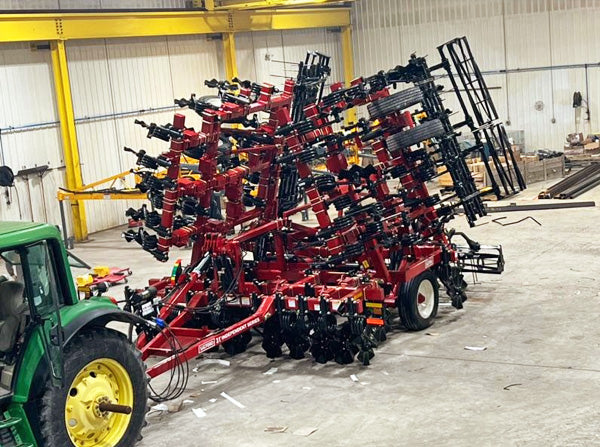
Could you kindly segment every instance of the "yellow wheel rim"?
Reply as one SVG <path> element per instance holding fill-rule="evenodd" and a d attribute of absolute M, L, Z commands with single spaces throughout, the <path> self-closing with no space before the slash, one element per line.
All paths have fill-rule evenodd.
<path fill-rule="evenodd" d="M 134 393 L 132 384 L 129 374 L 121 364 L 115 360 L 106 358 L 94 360 L 85 366 L 76 376 L 67 392 L 65 411 L 65 422 L 68 434 L 74 445 L 80 447 L 115 447 L 126 433 L 132 415 L 103 412 L 99 410 L 100 403 L 105 402 L 134 407 Z"/>

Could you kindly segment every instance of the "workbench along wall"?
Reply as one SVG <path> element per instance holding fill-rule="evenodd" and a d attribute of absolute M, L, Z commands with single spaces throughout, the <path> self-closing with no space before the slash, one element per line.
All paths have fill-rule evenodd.
<path fill-rule="evenodd" d="M 524 130 L 527 150 L 543 148 L 561 150 L 566 134 L 576 131 L 587 133 L 600 131 L 600 67 L 578 68 L 573 67 L 551 70 L 541 67 L 581 64 L 597 64 L 600 51 L 600 40 L 594 36 L 600 22 L 600 1 L 594 0 L 357 0 L 353 7 L 354 45 L 356 73 L 369 74 L 376 68 L 386 68 L 405 63 L 414 51 L 419 55 L 429 55 L 430 65 L 439 61 L 436 46 L 455 37 L 467 36 L 482 70 L 494 72 L 519 69 L 523 71 L 506 74 L 486 74 L 486 79 L 501 118 L 509 123 L 507 130 Z M 589 92 L 591 115 L 591 121 L 576 122 L 572 101 L 574 91 L 580 91 L 585 99 Z M 447 107 L 458 111 L 458 105 L 448 94 Z M 535 109 L 538 101 L 544 103 L 541 110 Z"/>

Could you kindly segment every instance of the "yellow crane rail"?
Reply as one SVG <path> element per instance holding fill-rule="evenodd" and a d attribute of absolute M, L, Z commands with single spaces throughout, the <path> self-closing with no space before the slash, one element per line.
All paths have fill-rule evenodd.
<path fill-rule="evenodd" d="M 43 13 L 21 14 L 0 14 L 0 42 L 18 42 L 105 38 L 144 37 L 153 36 L 207 34 L 257 31 L 350 26 L 350 8 L 307 8 L 296 9 L 213 11 L 150 12 L 99 13 Z"/>

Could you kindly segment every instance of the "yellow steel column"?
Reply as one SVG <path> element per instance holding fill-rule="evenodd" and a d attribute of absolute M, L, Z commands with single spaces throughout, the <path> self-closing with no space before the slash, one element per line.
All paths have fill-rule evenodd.
<path fill-rule="evenodd" d="M 350 82 L 354 79 L 354 71 L 353 48 L 352 41 L 352 30 L 351 25 L 342 27 L 342 48 L 344 71 L 344 77 L 346 86 L 350 86 Z M 357 116 L 356 109 L 354 108 L 346 111 L 346 125 L 357 122 Z"/>
<path fill-rule="evenodd" d="M 205 9 L 209 11 L 213 11 L 215 9 L 214 0 L 193 0 L 191 5 L 195 8 L 201 8 Z"/>
<path fill-rule="evenodd" d="M 235 35 L 232 31 L 227 33 L 223 33 L 223 47 L 224 51 L 225 63 L 226 79 L 230 81 L 235 77 L 238 77 L 238 70 L 236 57 L 235 42 Z"/>
<path fill-rule="evenodd" d="M 51 50 L 54 79 L 55 91 L 59 116 L 65 163 L 66 167 L 66 183 L 68 189 L 75 190 L 83 186 L 76 132 L 68 68 L 64 41 L 60 40 L 51 42 Z M 77 241 L 85 240 L 88 235 L 84 203 L 77 200 L 72 200 L 71 205 L 73 219 L 74 235 Z"/>

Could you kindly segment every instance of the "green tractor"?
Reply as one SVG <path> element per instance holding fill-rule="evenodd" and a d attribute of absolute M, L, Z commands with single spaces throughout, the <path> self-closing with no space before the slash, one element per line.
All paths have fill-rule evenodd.
<path fill-rule="evenodd" d="M 0 331 L 0 447 L 69 447 L 131 447 L 139 439 L 145 416 L 148 395 L 145 368 L 139 353 L 122 333 L 106 327 L 108 323 L 116 321 L 135 324 L 135 316 L 123 311 L 108 298 L 98 297 L 80 301 L 73 282 L 66 252 L 57 229 L 51 225 L 32 223 L 0 222 Z"/>

